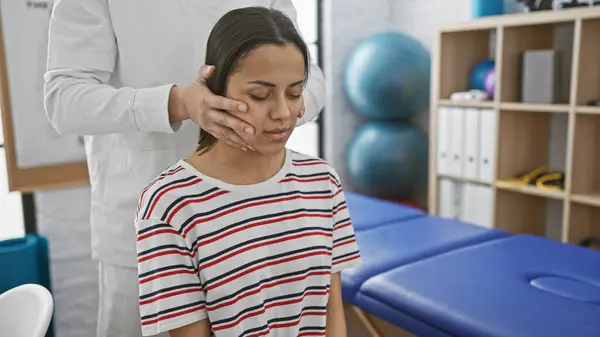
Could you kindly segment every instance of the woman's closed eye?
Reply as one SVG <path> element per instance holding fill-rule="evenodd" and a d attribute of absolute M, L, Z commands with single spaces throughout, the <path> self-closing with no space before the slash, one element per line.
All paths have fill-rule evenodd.
<path fill-rule="evenodd" d="M 249 94 L 249 97 L 254 100 L 259 101 L 263 101 L 269 98 L 270 94 L 258 95 L 260 94 Z M 286 95 L 288 99 L 294 99 L 292 100 L 299 99 L 301 96 L 301 94 L 288 93 Z"/>
<path fill-rule="evenodd" d="M 258 101 L 262 101 L 266 100 L 269 96 L 269 94 L 262 95 L 254 94 L 249 94 L 249 97 L 254 100 Z"/>

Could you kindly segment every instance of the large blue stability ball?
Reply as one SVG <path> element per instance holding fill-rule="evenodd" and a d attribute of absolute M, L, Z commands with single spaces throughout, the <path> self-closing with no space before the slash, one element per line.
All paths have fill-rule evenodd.
<path fill-rule="evenodd" d="M 428 137 L 412 124 L 404 121 L 396 122 L 374 121 L 365 124 L 359 128 L 349 143 L 347 158 L 347 167 L 350 177 L 361 191 L 370 195 L 381 198 L 409 199 L 427 178 L 428 164 Z"/>
<path fill-rule="evenodd" d="M 347 97 L 352 106 L 367 118 L 380 119 L 408 119 L 427 107 L 429 102 L 430 80 L 430 56 L 427 50 L 417 41 L 403 34 L 395 32 L 385 32 L 370 37 L 358 44 L 349 57 L 343 76 L 343 86 Z"/>

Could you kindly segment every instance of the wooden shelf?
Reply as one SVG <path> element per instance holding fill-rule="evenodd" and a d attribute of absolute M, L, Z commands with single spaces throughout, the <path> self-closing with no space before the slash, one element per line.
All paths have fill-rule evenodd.
<path fill-rule="evenodd" d="M 548 190 L 541 189 L 534 186 L 508 186 L 499 182 L 495 183 L 496 188 L 507 191 L 528 195 L 541 197 L 554 199 L 559 200 L 564 200 L 565 196 L 566 195 L 564 191 L 560 191 Z"/>
<path fill-rule="evenodd" d="M 565 224 L 565 241 L 576 244 L 591 236 L 600 236 L 600 107 L 586 106 L 588 102 L 600 99 L 600 43 L 600 16 L 583 18 L 580 23 L 580 35 L 578 61 L 579 68 L 575 80 L 576 86 L 575 101 L 576 107 L 573 127 L 571 188 L 569 216 Z"/>
<path fill-rule="evenodd" d="M 477 30 L 446 33 L 441 33 L 439 44 L 440 44 L 439 73 L 439 81 L 435 81 L 438 87 L 435 88 L 435 92 L 439 92 L 439 96 L 434 95 L 433 97 L 441 97 L 448 100 L 453 93 L 469 91 L 469 75 L 474 66 L 482 60 L 490 58 L 489 47 L 496 30 L 486 29 L 482 30 Z"/>
<path fill-rule="evenodd" d="M 582 8 L 576 8 L 559 11 L 542 11 L 531 13 L 520 13 L 508 15 L 491 16 L 460 23 L 443 27 L 440 31 L 441 33 L 460 32 L 477 30 L 492 29 L 499 27 L 523 27 L 532 25 L 547 24 L 556 24 L 574 22 L 577 20 L 585 20 L 589 18 L 593 19 L 600 17 L 600 8 L 594 7 L 586 7 Z"/>
<path fill-rule="evenodd" d="M 494 102 L 492 101 L 454 101 L 447 99 L 441 99 L 437 102 L 439 106 L 458 107 L 463 107 L 486 108 L 493 108 L 494 106 Z"/>
<path fill-rule="evenodd" d="M 499 228 L 513 233 L 530 234 L 549 237 L 554 239 L 561 240 L 561 230 L 552 229 L 558 223 L 558 227 L 560 227 L 563 215 L 563 211 L 564 201 L 555 199 L 549 199 L 543 196 L 521 193 L 522 191 L 498 189 L 496 195 L 496 206 L 495 228 Z M 559 233 L 552 235 L 546 235 L 549 233 Z"/>
<path fill-rule="evenodd" d="M 501 178 L 516 177 L 553 162 L 558 162 L 556 166 L 564 166 L 566 159 L 566 152 L 557 154 L 559 159 L 552 159 L 550 148 L 551 141 L 567 143 L 566 135 L 553 134 L 553 126 L 562 116 L 563 129 L 567 127 L 568 115 L 556 115 L 536 112 L 507 110 L 500 113 L 498 131 L 498 144 L 497 176 Z M 553 171 L 558 167 L 551 167 Z"/>
<path fill-rule="evenodd" d="M 524 103 L 504 102 L 500 102 L 500 109 L 505 110 L 520 111 L 537 112 L 560 113 L 569 113 L 570 109 L 569 105 L 563 104 L 538 104 Z"/>
<path fill-rule="evenodd" d="M 476 179 L 470 179 L 462 177 L 452 176 L 453 175 L 439 174 L 441 175 L 437 175 L 438 179 L 448 179 L 460 182 L 469 183 L 480 185 L 491 186 L 491 184 L 487 182 L 478 180 Z"/>
<path fill-rule="evenodd" d="M 503 110 L 505 110 L 535 112 L 560 113 L 569 113 L 570 109 L 570 106 L 566 104 L 536 104 L 512 102 L 501 102 L 498 107 Z M 491 108 L 495 108 L 495 101 L 454 101 L 447 99 L 441 99 L 438 102 L 438 106 L 458 107 Z M 588 113 L 600 113 L 600 108 L 592 107 L 578 107 L 583 111 L 589 111 Z"/>
<path fill-rule="evenodd" d="M 540 50 L 551 50 L 556 52 L 561 69 L 557 73 L 554 103 L 568 105 L 570 97 L 570 89 L 572 73 L 571 61 L 573 52 L 574 21 L 558 25 L 550 23 L 508 27 L 504 28 L 501 52 L 502 67 L 500 77 L 500 102 L 524 102 L 522 81 L 523 75 L 523 57 L 526 52 Z"/>
<path fill-rule="evenodd" d="M 591 236 L 596 236 L 600 237 L 600 207 L 596 207 L 588 205 L 575 203 L 571 203 L 570 214 L 568 221 L 569 226 L 566 235 L 565 241 L 574 244 L 578 244 L 583 240 Z"/>
<path fill-rule="evenodd" d="M 600 6 L 583 8 L 488 17 L 442 28 L 439 32 L 433 62 L 431 92 L 436 102 L 431 106 L 430 133 L 430 174 L 429 209 L 432 214 L 437 214 L 439 199 L 440 181 L 452 181 L 452 190 L 462 191 L 473 187 L 482 188 L 492 196 L 482 201 L 476 193 L 469 201 L 460 191 L 456 196 L 461 202 L 492 210 L 492 227 L 504 229 L 514 233 L 531 233 L 577 244 L 587 237 L 600 235 L 600 107 L 588 106 L 589 102 L 600 99 Z M 531 50 L 551 50 L 556 52 L 558 63 L 555 97 L 542 103 L 525 102 L 521 83 L 523 79 L 523 54 Z M 494 59 L 496 63 L 496 90 L 493 101 L 479 102 L 453 102 L 448 99 L 453 92 L 468 90 L 470 72 L 475 64 L 483 59 Z M 461 158 L 462 167 L 472 168 L 472 149 L 457 156 L 455 147 L 447 143 L 472 148 L 473 138 L 479 136 L 479 148 L 486 148 L 487 167 L 482 179 L 468 179 L 439 174 L 448 162 L 457 163 L 456 158 Z M 564 190 L 544 190 L 531 185 L 520 186 L 503 183 L 502 178 L 517 177 L 544 165 L 552 172 L 564 172 Z M 451 115 L 444 115 L 438 111 L 450 111 Z M 474 124 L 478 129 L 478 136 L 472 130 Z M 488 180 L 494 183 L 484 183 L 478 180 Z M 446 143 L 438 139 L 447 139 Z"/>
<path fill-rule="evenodd" d="M 600 18 L 597 18 L 582 20 L 581 25 L 581 37 L 580 42 L 579 65 L 580 64 L 577 81 L 578 87 L 576 98 L 577 104 L 584 107 L 589 101 L 600 100 L 600 45 L 598 42 L 600 39 Z"/>
<path fill-rule="evenodd" d="M 600 115 L 600 107 L 582 106 L 578 106 L 576 109 L 576 113 L 581 114 L 585 114 Z"/>
<path fill-rule="evenodd" d="M 577 203 L 591 206 L 600 207 L 600 192 L 595 192 L 597 193 L 583 194 L 575 194 L 570 197 L 572 201 Z"/>
<path fill-rule="evenodd" d="M 571 178 L 572 183 L 571 188 L 571 192 L 575 195 L 590 195 L 600 190 L 600 115 L 576 115 L 575 119 L 573 149 L 572 173 Z"/>

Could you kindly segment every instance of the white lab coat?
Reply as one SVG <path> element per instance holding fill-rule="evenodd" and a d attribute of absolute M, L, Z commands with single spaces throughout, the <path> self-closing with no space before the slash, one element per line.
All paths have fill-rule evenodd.
<path fill-rule="evenodd" d="M 48 118 L 59 133 L 84 135 L 91 185 L 92 256 L 106 263 L 132 268 L 136 267 L 136 247 L 133 220 L 141 190 L 165 168 L 194 151 L 198 136 L 198 127 L 190 121 L 177 125 L 169 125 L 167 107 L 169 91 L 173 84 L 185 85 L 193 81 L 204 60 L 206 42 L 212 26 L 223 14 L 232 9 L 252 5 L 272 6 L 286 12 L 295 22 L 296 12 L 290 0 L 180 0 L 158 1 L 136 0 L 56 0 L 50 21 L 47 72 L 45 76 L 45 104 Z M 300 124 L 313 119 L 324 106 L 325 88 L 323 73 L 316 65 L 312 65 L 305 93 L 306 113 Z"/>

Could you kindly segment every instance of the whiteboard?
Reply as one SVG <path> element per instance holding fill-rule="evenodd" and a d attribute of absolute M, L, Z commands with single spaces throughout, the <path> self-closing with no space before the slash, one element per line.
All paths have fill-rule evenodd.
<path fill-rule="evenodd" d="M 0 0 L 0 16 L 4 39 L 13 126 L 13 131 L 17 164 L 19 168 L 29 168 L 78 162 L 85 161 L 85 149 L 79 137 L 59 135 L 47 119 L 44 108 L 43 88 L 46 65 L 49 19 L 52 8 L 53 0 L 39 1 L 13 0 Z"/>

